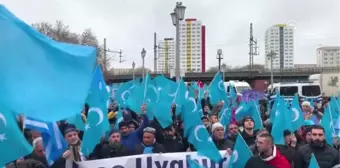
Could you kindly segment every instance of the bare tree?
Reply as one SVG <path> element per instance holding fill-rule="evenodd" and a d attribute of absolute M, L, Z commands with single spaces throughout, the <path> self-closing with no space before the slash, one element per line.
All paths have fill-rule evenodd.
<path fill-rule="evenodd" d="M 264 70 L 264 65 L 260 64 L 255 64 L 254 63 L 253 68 L 254 71 L 259 70 Z M 244 66 L 239 67 L 233 69 L 235 70 L 244 71 L 249 71 L 249 65 L 246 65 Z"/>
<path fill-rule="evenodd" d="M 216 66 L 212 67 L 211 67 L 205 72 L 218 72 L 218 67 Z"/>
<path fill-rule="evenodd" d="M 135 69 L 135 73 L 142 74 L 143 70 L 144 69 L 142 67 L 138 67 L 136 68 Z M 147 68 L 144 68 L 145 69 L 145 73 L 151 73 L 151 70 Z M 131 71 L 132 73 L 132 70 Z"/>
<path fill-rule="evenodd" d="M 100 46 L 97 38 L 91 29 L 85 29 L 84 32 L 80 33 L 71 32 L 68 25 L 66 25 L 61 21 L 57 21 L 54 25 L 47 22 L 34 23 L 32 26 L 41 33 L 49 37 L 54 40 L 68 43 L 77 44 L 96 47 L 97 49 L 97 63 L 102 64 L 105 62 L 107 63 L 110 61 L 103 61 L 103 51 L 102 46 Z M 108 66 L 101 66 L 104 67 L 110 67 Z"/>
<path fill-rule="evenodd" d="M 88 46 L 99 47 L 97 38 L 94 34 L 91 29 L 85 29 L 84 32 L 80 33 L 71 32 L 68 25 L 66 25 L 61 21 L 55 21 L 57 22 L 53 25 L 51 24 L 46 22 L 34 23 L 32 26 L 40 32 L 45 35 L 48 36 L 54 40 L 62 42 L 70 43 L 75 44 L 86 45 Z"/>
<path fill-rule="evenodd" d="M 81 45 L 85 45 L 99 47 L 98 45 L 98 41 L 96 36 L 94 34 L 91 29 L 85 29 L 85 30 L 79 37 L 79 42 Z"/>
<path fill-rule="evenodd" d="M 213 66 L 215 67 L 211 67 L 206 71 L 209 72 L 218 72 L 218 66 Z M 232 67 L 228 65 L 226 65 L 226 69 L 227 71 L 232 70 Z"/>
<path fill-rule="evenodd" d="M 119 75 L 128 75 L 133 74 L 133 70 L 132 68 L 128 69 L 117 69 L 111 68 L 109 71 L 110 74 Z M 137 67 L 136 69 L 135 67 L 135 71 L 134 69 L 135 74 L 142 74 L 143 70 L 141 67 Z M 152 71 L 150 69 L 146 68 L 145 69 L 145 73 L 152 73 Z"/>

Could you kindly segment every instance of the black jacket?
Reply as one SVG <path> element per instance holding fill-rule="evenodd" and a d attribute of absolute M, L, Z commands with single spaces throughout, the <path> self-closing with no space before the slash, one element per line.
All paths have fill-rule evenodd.
<path fill-rule="evenodd" d="M 182 138 L 178 136 L 170 137 L 165 136 L 165 137 L 163 145 L 167 153 L 178 152 L 184 152 L 185 150 L 182 140 Z"/>
<path fill-rule="evenodd" d="M 244 129 L 241 133 L 241 135 L 249 147 L 250 146 L 255 144 L 257 130 L 254 130 L 253 135 L 249 135 L 247 132 L 246 133 Z"/>
<path fill-rule="evenodd" d="M 25 161 L 26 159 L 30 159 L 35 160 L 40 162 L 47 167 L 49 167 L 48 163 L 47 162 L 46 157 L 39 157 L 35 154 L 34 150 L 31 154 L 25 157 Z"/>
<path fill-rule="evenodd" d="M 320 167 L 321 168 L 330 168 L 338 164 L 339 164 L 340 154 L 339 156 L 339 151 L 328 145 L 324 145 L 324 147 L 320 148 L 316 148 L 311 146 L 310 144 L 307 144 L 302 146 L 295 152 L 294 161 L 294 168 L 308 168 L 311 158 L 312 153 L 314 154 L 317 161 Z"/>
<path fill-rule="evenodd" d="M 282 155 L 286 158 L 291 165 L 292 165 L 294 158 L 295 152 L 295 148 L 287 146 L 288 145 L 276 145 L 276 146 L 280 153 Z"/>
<path fill-rule="evenodd" d="M 150 122 L 148 126 L 148 127 L 152 127 L 152 128 L 156 129 L 156 135 L 155 133 L 156 142 L 160 144 L 163 144 L 164 140 L 164 132 L 163 134 L 164 129 L 161 126 L 158 120 L 156 118 Z"/>
<path fill-rule="evenodd" d="M 120 157 L 124 156 L 128 156 L 132 153 L 130 151 L 122 145 L 121 145 L 117 147 L 113 147 L 108 144 L 110 143 L 103 143 L 105 144 L 100 144 L 96 145 L 95 149 L 94 149 L 92 154 L 90 156 L 90 160 L 100 159 L 109 158 Z"/>
<path fill-rule="evenodd" d="M 231 141 L 227 139 L 223 139 L 221 140 L 213 140 L 215 145 L 216 145 L 217 149 L 220 150 L 224 150 L 229 149 L 227 148 L 233 149 L 234 143 Z"/>
<path fill-rule="evenodd" d="M 243 168 L 274 168 L 276 167 L 267 164 L 258 156 L 252 156 L 246 163 L 245 167 Z"/>

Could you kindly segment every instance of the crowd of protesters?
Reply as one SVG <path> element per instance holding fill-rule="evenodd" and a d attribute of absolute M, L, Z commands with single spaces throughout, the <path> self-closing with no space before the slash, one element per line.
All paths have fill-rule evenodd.
<path fill-rule="evenodd" d="M 128 109 L 122 109 L 124 120 L 120 122 L 117 129 L 115 129 L 116 118 L 118 109 L 118 105 L 114 103 L 110 105 L 107 115 L 112 128 L 95 148 L 90 156 L 84 157 L 80 151 L 82 140 L 83 132 L 78 130 L 75 125 L 67 123 L 63 121 L 58 122 L 59 128 L 68 144 L 69 147 L 52 166 L 48 166 L 45 155 L 42 139 L 39 132 L 31 130 L 23 130 L 24 135 L 32 145 L 34 149 L 32 153 L 25 157 L 9 163 L 6 167 L 10 168 L 14 167 L 37 168 L 52 167 L 50 168 L 79 167 L 75 162 L 82 161 L 145 154 L 157 153 L 186 152 L 195 151 L 195 149 L 183 135 L 183 123 L 180 116 L 175 116 L 175 107 L 172 108 L 173 124 L 165 129 L 161 127 L 157 119 L 149 120 L 145 113 L 147 106 L 142 104 L 140 116 Z M 273 138 L 270 133 L 271 131 L 271 123 L 268 112 L 264 112 L 261 116 L 264 123 L 265 129 L 258 130 L 254 130 L 254 119 L 250 116 L 245 117 L 240 121 L 233 120 L 225 129 L 219 121 L 218 115 L 223 105 L 223 101 L 214 106 L 210 104 L 209 97 L 199 102 L 202 106 L 204 115 L 200 118 L 210 134 L 216 146 L 220 150 L 224 150 L 231 154 L 237 136 L 239 132 L 252 151 L 254 156 L 248 161 L 245 167 L 278 168 L 307 168 L 313 152 L 321 168 L 330 168 L 339 164 L 339 141 L 335 136 L 334 141 L 334 146 L 329 146 L 325 141 L 325 131 L 319 124 L 311 125 L 307 124 L 302 127 L 296 132 L 284 131 L 285 145 L 277 145 L 273 144 Z M 328 102 L 324 102 L 322 106 L 313 106 L 307 100 L 300 104 L 306 120 L 316 120 L 317 122 L 321 119 L 323 111 L 322 109 Z M 85 123 L 89 107 L 86 103 L 82 113 L 83 122 Z M 22 129 L 23 117 L 18 116 L 18 123 Z"/>

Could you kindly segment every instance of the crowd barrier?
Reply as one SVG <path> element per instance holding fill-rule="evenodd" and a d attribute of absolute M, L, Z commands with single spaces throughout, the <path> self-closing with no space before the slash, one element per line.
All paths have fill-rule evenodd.
<path fill-rule="evenodd" d="M 80 168 L 189 168 L 187 159 L 191 159 L 196 160 L 200 165 L 211 168 L 227 168 L 227 164 L 230 158 L 228 154 L 226 156 L 226 151 L 220 151 L 221 155 L 228 158 L 221 163 L 216 163 L 212 161 L 206 157 L 200 156 L 195 152 L 181 152 L 175 153 L 153 154 L 149 154 L 137 155 L 122 157 L 104 159 L 87 161 L 82 162 L 78 162 Z"/>

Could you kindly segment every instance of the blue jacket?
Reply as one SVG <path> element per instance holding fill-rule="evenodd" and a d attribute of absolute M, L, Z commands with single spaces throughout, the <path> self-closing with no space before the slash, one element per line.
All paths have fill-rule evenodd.
<path fill-rule="evenodd" d="M 139 128 L 125 136 L 122 136 L 121 141 L 121 142 L 123 145 L 124 146 L 130 150 L 135 150 L 136 145 L 140 143 L 141 143 L 143 131 L 143 129 L 147 127 L 149 123 L 149 121 L 147 115 L 143 115 L 143 120 Z"/>

